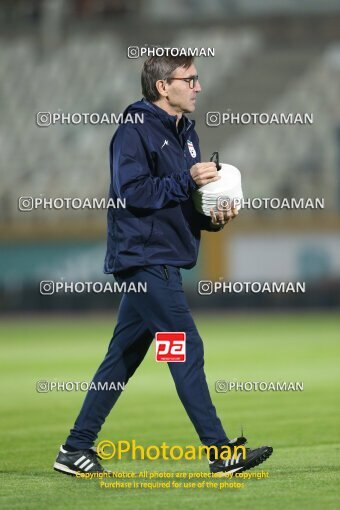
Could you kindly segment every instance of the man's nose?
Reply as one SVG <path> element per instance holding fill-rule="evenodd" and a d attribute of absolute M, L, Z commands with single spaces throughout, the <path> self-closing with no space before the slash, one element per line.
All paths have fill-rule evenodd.
<path fill-rule="evenodd" d="M 197 81 L 194 89 L 196 93 L 201 92 L 202 89 L 200 83 L 198 79 Z"/>

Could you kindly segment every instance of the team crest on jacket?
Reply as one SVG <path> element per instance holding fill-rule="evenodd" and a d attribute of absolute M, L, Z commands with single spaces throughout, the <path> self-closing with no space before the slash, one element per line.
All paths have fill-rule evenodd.
<path fill-rule="evenodd" d="M 196 151 L 194 147 L 192 142 L 189 140 L 188 139 L 187 143 L 190 154 L 193 157 L 191 158 L 195 158 L 196 156 Z"/>

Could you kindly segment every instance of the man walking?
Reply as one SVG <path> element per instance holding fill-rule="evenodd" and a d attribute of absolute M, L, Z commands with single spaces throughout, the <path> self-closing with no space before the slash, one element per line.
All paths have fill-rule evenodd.
<path fill-rule="evenodd" d="M 242 437 L 232 440 L 227 437 L 211 400 L 205 376 L 203 344 L 191 315 L 182 289 L 181 268 L 191 269 L 197 262 L 201 230 L 218 231 L 238 214 L 236 210 L 221 211 L 216 215 L 212 209 L 210 219 L 195 210 L 190 194 L 199 187 L 220 178 L 214 162 L 201 162 L 198 136 L 194 129 L 195 123 L 184 115 L 194 111 L 197 95 L 201 89 L 192 57 L 151 57 L 144 64 L 142 72 L 142 90 L 144 98 L 128 107 L 123 114 L 143 114 L 145 122 L 137 124 L 121 123 L 112 140 L 110 150 L 111 182 L 109 196 L 126 200 L 126 209 L 110 208 L 108 212 L 108 239 L 104 270 L 108 274 L 112 274 L 119 283 L 134 284 L 147 283 L 147 294 L 126 293 L 121 300 L 116 327 L 105 358 L 94 377 L 94 383 L 126 383 L 141 363 L 156 333 L 164 331 L 182 331 L 186 333 L 186 361 L 168 363 L 180 399 L 202 443 L 208 446 L 217 446 L 217 454 L 212 455 L 209 462 L 211 471 L 222 475 L 251 468 L 266 460 L 272 452 L 272 447 L 262 447 L 254 450 L 246 449 L 246 459 L 236 458 L 225 461 L 220 454 L 224 446 L 234 447 L 244 444 L 246 439 Z M 77 419 L 58 455 L 53 468 L 67 474 L 102 471 L 93 446 L 103 424 L 122 391 L 103 391 L 89 390 Z"/>

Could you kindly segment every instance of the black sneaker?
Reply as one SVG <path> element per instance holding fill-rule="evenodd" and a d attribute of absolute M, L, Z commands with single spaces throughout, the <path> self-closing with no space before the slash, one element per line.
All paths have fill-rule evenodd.
<path fill-rule="evenodd" d="M 273 451 L 273 448 L 269 446 L 265 446 L 254 449 L 245 448 L 245 459 L 242 452 L 238 448 L 233 455 L 233 449 L 237 446 L 244 445 L 247 441 L 245 437 L 242 436 L 232 440 L 227 444 L 231 449 L 231 459 L 222 460 L 219 455 L 224 452 L 224 455 L 227 456 L 226 451 L 223 447 L 218 447 L 218 458 L 216 459 L 215 453 L 211 451 L 209 463 L 211 473 L 216 477 L 222 477 L 230 474 L 232 475 L 237 472 L 242 472 L 255 467 L 269 458 Z"/>
<path fill-rule="evenodd" d="M 100 459 L 101 458 L 98 454 L 97 449 L 95 446 L 93 446 L 90 448 L 90 452 L 91 450 L 97 457 L 98 458 Z"/>
<path fill-rule="evenodd" d="M 100 464 L 97 457 L 96 452 L 94 448 L 74 451 L 72 452 L 67 451 L 62 445 L 55 462 L 53 466 L 54 470 L 61 472 L 65 474 L 71 475 L 75 476 L 77 472 L 82 473 L 107 472 Z"/>

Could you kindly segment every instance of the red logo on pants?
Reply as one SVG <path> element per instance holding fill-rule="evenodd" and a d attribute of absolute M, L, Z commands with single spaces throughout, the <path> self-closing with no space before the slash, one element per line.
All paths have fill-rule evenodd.
<path fill-rule="evenodd" d="M 186 359 L 186 332 L 157 332 L 155 336 L 156 344 L 156 361 L 161 362 L 184 362 Z"/>

